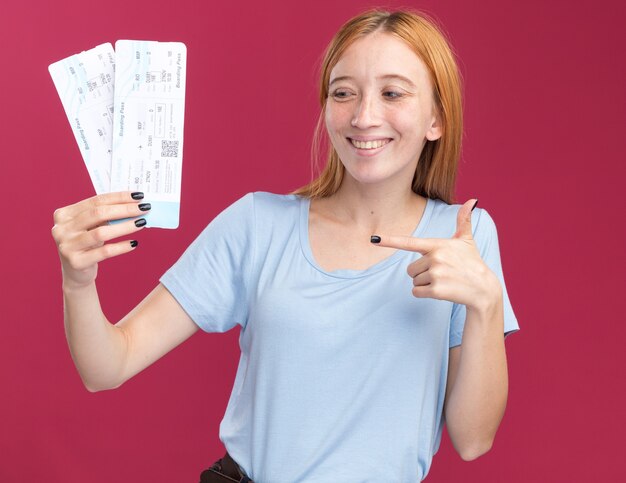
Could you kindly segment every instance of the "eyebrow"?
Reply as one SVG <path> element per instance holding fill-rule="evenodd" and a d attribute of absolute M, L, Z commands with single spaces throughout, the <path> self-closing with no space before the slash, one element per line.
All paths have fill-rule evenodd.
<path fill-rule="evenodd" d="M 381 80 L 385 80 L 396 79 L 402 81 L 412 87 L 416 89 L 416 85 L 408 78 L 404 76 L 397 74 L 386 74 L 388 75 L 383 75 L 376 78 L 376 79 Z M 336 82 L 346 80 L 352 80 L 353 78 L 349 76 L 339 76 L 334 79 L 329 83 L 329 87 Z"/>

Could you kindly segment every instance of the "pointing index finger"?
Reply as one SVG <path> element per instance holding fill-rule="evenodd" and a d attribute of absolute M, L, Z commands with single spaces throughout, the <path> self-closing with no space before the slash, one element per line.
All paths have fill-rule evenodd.
<path fill-rule="evenodd" d="M 435 239 L 421 238 L 406 236 L 383 236 L 373 235 L 371 238 L 371 242 L 376 245 L 386 247 L 421 253 L 423 255 L 431 251 L 439 245 L 439 240 Z"/>

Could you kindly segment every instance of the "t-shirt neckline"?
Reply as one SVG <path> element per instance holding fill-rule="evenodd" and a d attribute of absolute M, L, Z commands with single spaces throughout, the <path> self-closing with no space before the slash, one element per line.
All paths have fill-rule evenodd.
<path fill-rule="evenodd" d="M 300 224 L 299 228 L 300 236 L 300 242 L 303 254 L 310 265 L 320 272 L 328 276 L 338 278 L 358 278 L 365 277 L 380 271 L 398 262 L 407 252 L 401 250 L 397 250 L 386 258 L 378 262 L 364 270 L 344 269 L 335 270 L 330 273 L 317 264 L 311 249 L 309 235 L 309 217 L 310 203 L 311 199 L 307 197 L 300 197 Z M 422 236 L 431 217 L 434 205 L 434 200 L 427 198 L 427 203 L 421 218 L 411 236 L 417 237 Z"/>

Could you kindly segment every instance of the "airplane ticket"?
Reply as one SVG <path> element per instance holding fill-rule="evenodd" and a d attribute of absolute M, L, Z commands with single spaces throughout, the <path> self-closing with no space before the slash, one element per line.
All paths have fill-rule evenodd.
<path fill-rule="evenodd" d="M 179 223 L 182 166 L 186 68 L 186 48 L 183 43 L 169 42 L 118 40 L 115 45 L 116 59 L 111 178 L 110 191 L 130 190 L 143 191 L 152 208 L 146 217 L 148 227 L 176 228 Z"/>
<path fill-rule="evenodd" d="M 115 56 L 111 43 L 105 43 L 87 51 L 76 54 L 52 64 L 48 68 L 70 124 L 91 180 L 97 194 L 108 192 L 110 187 L 110 178 L 112 150 L 115 62 Z"/>

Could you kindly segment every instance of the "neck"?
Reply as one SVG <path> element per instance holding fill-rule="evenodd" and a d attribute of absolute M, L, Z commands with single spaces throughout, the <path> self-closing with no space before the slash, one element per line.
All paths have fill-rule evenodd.
<path fill-rule="evenodd" d="M 370 233 L 385 232 L 406 224 L 413 225 L 417 213 L 421 213 L 426 203 L 426 199 L 413 192 L 409 186 L 382 186 L 378 184 L 367 185 L 355 182 L 350 176 L 345 176 L 339 191 L 327 199 L 335 217 L 344 224 L 351 225 Z"/>

